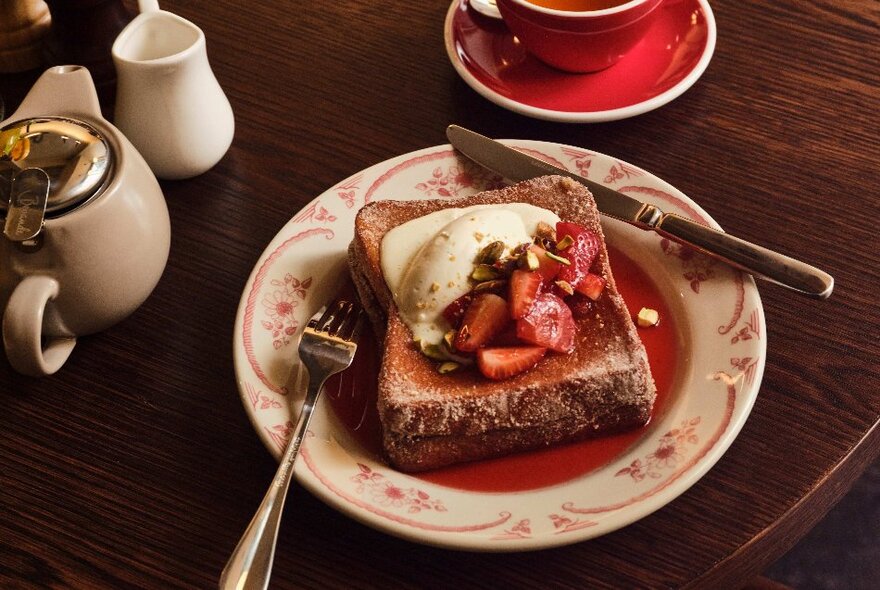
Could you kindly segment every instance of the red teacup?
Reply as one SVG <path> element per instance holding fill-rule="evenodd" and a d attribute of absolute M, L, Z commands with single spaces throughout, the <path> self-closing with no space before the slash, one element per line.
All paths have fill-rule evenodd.
<path fill-rule="evenodd" d="M 619 60 L 642 39 L 652 23 L 663 0 L 631 0 L 622 2 L 615 6 L 593 10 L 565 10 L 557 8 L 548 8 L 526 0 L 497 0 L 497 5 L 506 24 L 530 53 L 549 65 L 565 71 L 578 73 L 595 72 L 611 66 Z M 541 4 L 555 4 L 548 0 L 541 0 Z M 559 1 L 558 6 L 565 5 Z"/>

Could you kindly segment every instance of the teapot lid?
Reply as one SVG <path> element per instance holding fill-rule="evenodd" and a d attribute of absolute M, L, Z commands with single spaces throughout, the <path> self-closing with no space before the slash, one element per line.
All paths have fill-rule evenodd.
<path fill-rule="evenodd" d="M 48 216 L 61 214 L 83 203 L 99 193 L 109 176 L 113 157 L 111 146 L 95 128 L 79 120 L 59 117 L 41 117 L 11 123 L 0 129 L 0 211 L 5 212 L 9 205 L 10 192 L 13 179 L 20 171 L 36 168 L 45 172 L 49 180 L 48 202 L 45 211 Z"/>

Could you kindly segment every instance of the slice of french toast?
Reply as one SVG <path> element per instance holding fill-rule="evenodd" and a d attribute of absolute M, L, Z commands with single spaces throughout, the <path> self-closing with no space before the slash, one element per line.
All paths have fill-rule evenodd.
<path fill-rule="evenodd" d="M 598 213 L 592 195 L 585 187 L 565 177 L 547 176 L 463 198 L 414 201 L 378 201 L 365 205 L 356 216 L 354 239 L 349 248 L 349 262 L 353 280 L 383 348 L 378 387 L 378 408 L 383 431 L 384 449 L 391 464 L 403 471 L 418 471 L 627 430 L 648 422 L 656 394 L 645 351 L 612 275 Z M 565 221 L 580 224 L 600 237 L 600 250 L 591 268 L 608 282 L 589 313 L 575 319 L 577 328 L 574 350 L 567 354 L 550 352 L 531 369 L 502 381 L 489 380 L 474 369 L 439 374 L 436 362 L 423 354 L 403 320 L 382 271 L 381 254 L 383 236 L 394 227 L 444 208 L 525 203 L 548 209 Z"/>

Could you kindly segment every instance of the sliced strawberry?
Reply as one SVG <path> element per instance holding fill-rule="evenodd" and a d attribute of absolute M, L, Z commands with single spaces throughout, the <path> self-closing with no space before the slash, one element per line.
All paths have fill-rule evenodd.
<path fill-rule="evenodd" d="M 542 293 L 536 299 L 529 314 L 517 321 L 517 336 L 525 342 L 549 348 L 559 352 L 569 353 L 574 349 L 576 327 L 571 311 L 562 299 L 550 293 Z"/>
<path fill-rule="evenodd" d="M 461 324 L 455 336 L 454 345 L 457 350 L 465 352 L 472 352 L 483 346 L 504 329 L 510 321 L 507 302 L 501 297 L 492 293 L 479 293 L 472 301 L 465 312 Z"/>
<path fill-rule="evenodd" d="M 458 328 L 464 315 L 466 310 L 474 298 L 475 294 L 472 290 L 452 301 L 443 311 L 442 315 L 449 323 L 454 328 Z"/>
<path fill-rule="evenodd" d="M 486 346 L 494 348 L 499 347 L 513 347 L 526 345 L 517 335 L 516 322 L 510 322 L 503 330 L 494 336 Z"/>
<path fill-rule="evenodd" d="M 541 274 L 546 283 L 551 283 L 557 276 L 562 266 L 561 263 L 548 257 L 545 249 L 540 246 L 534 244 L 529 247 L 530 251 L 536 254 L 539 264 L 537 271 Z"/>
<path fill-rule="evenodd" d="M 594 301 L 587 296 L 579 292 L 575 292 L 572 296 L 565 298 L 565 302 L 572 312 L 573 317 L 576 319 L 583 319 L 588 317 L 593 310 L 594 306 Z"/>
<path fill-rule="evenodd" d="M 558 222 L 556 229 L 558 239 L 562 240 L 567 235 L 573 239 L 573 243 L 557 254 L 569 260 L 570 265 L 562 265 L 557 278 L 566 281 L 576 290 L 588 273 L 600 249 L 600 239 L 595 233 L 577 224 L 566 222 Z"/>
<path fill-rule="evenodd" d="M 508 378 L 533 368 L 546 353 L 546 348 L 538 346 L 520 346 L 516 347 L 505 347 L 483 348 L 477 352 L 477 364 L 482 374 L 488 378 L 495 380 L 500 380 Z"/>
<path fill-rule="evenodd" d="M 524 317 L 530 310 L 541 288 L 543 277 L 538 271 L 520 270 L 514 270 L 509 281 L 509 296 L 508 296 L 511 318 L 516 319 Z"/>
<path fill-rule="evenodd" d="M 606 285 L 606 281 L 602 276 L 592 273 L 587 273 L 579 285 L 575 287 L 576 291 L 585 295 L 594 301 L 598 299 Z"/>

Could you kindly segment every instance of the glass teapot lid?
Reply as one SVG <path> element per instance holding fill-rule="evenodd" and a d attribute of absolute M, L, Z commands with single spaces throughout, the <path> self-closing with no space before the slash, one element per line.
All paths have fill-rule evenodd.
<path fill-rule="evenodd" d="M 112 147 L 97 130 L 86 123 L 74 119 L 57 117 L 40 117 L 11 123 L 0 129 L 0 213 L 8 210 L 13 181 L 21 171 L 35 168 L 44 171 L 49 180 L 48 195 L 45 212 L 48 218 L 66 212 L 98 194 L 108 178 L 113 160 Z"/>

